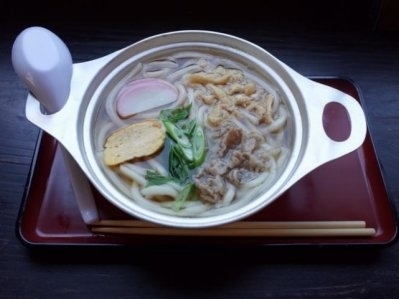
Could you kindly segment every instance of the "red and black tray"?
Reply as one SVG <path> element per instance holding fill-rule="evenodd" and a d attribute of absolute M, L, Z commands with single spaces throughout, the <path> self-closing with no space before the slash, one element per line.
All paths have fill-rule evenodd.
<path fill-rule="evenodd" d="M 17 222 L 17 233 L 21 241 L 27 246 L 44 245 L 103 245 L 139 246 L 147 244 L 185 244 L 189 242 L 204 244 L 261 245 L 390 245 L 396 240 L 397 230 L 396 213 L 388 194 L 369 130 L 365 142 L 359 149 L 336 160 L 329 162 L 306 175 L 279 198 L 259 212 L 242 221 L 314 221 L 365 220 L 367 227 L 376 228 L 376 236 L 368 237 L 228 237 L 224 238 L 200 237 L 184 238 L 177 236 L 169 237 L 139 235 L 108 235 L 94 234 L 82 220 L 57 141 L 46 133 L 41 133 L 37 145 L 36 151 Z M 338 109 L 327 109 L 324 116 L 326 129 L 330 134 L 337 136 L 351 129 L 345 112 Z M 341 90 L 351 95 L 361 103 L 361 94 L 355 84 L 348 79 L 335 78 L 313 78 L 314 80 Z M 128 219 L 132 218 L 109 203 L 93 188 L 101 219 Z M 332 118 L 336 121 L 327 121 Z"/>

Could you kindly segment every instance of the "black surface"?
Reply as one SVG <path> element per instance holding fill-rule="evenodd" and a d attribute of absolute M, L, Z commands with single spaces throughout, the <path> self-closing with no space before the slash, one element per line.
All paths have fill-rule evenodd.
<path fill-rule="evenodd" d="M 361 90 L 372 136 L 385 178 L 387 188 L 396 209 L 399 203 L 399 32 L 374 31 L 377 1 L 338 1 L 323 8 L 314 1 L 304 1 L 304 7 L 297 4 L 286 9 L 281 1 L 271 12 L 257 6 L 252 20 L 249 13 L 240 18 L 240 9 L 234 9 L 234 17 L 220 8 L 208 18 L 213 6 L 208 3 L 192 3 L 196 10 L 191 17 L 179 18 L 180 14 L 169 14 L 171 7 L 163 8 L 154 3 L 144 4 L 147 18 L 136 8 L 121 6 L 121 19 L 116 18 L 114 7 L 106 8 L 113 15 L 109 17 L 101 10 L 92 10 L 92 19 L 84 18 L 99 1 L 66 4 L 41 6 L 43 2 L 24 4 L 13 3 L 4 7 L 0 40 L 0 294 L 0 298 L 317 298 L 399 298 L 399 243 L 381 249 L 344 247 L 302 249 L 294 247 L 278 248 L 269 247 L 253 250 L 225 247 L 157 247 L 134 249 L 106 248 L 41 248 L 30 250 L 21 244 L 15 233 L 15 225 L 39 130 L 26 120 L 24 112 L 27 91 L 13 71 L 10 58 L 12 42 L 21 30 L 30 25 L 44 25 L 60 36 L 69 47 L 75 62 L 91 60 L 112 52 L 150 35 L 176 29 L 210 29 L 234 34 L 256 43 L 305 76 L 341 76 L 353 80 Z M 129 10 L 133 12 L 131 19 L 127 17 Z M 217 20 L 217 12 L 225 17 Z M 152 15 L 153 7 L 157 7 L 157 13 Z M 118 3 L 108 1 L 105 6 Z"/>

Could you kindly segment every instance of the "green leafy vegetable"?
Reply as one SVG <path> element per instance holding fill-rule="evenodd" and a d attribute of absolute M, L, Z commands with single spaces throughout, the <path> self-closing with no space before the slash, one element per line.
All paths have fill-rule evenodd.
<path fill-rule="evenodd" d="M 188 120 L 190 114 L 191 104 L 185 107 L 173 109 L 168 109 L 161 111 L 161 119 L 166 129 L 168 136 L 178 145 L 174 149 L 175 153 L 169 156 L 170 158 L 169 165 L 176 165 L 177 161 L 173 161 L 170 159 L 178 157 L 175 155 L 179 154 L 179 158 L 183 158 L 178 161 L 178 163 L 185 163 L 188 168 L 192 169 L 201 165 L 205 158 L 206 149 L 205 146 L 205 136 L 202 127 L 196 123 L 195 119 Z"/>
<path fill-rule="evenodd" d="M 189 119 L 192 104 L 183 107 L 174 109 L 166 109 L 161 111 L 160 118 L 164 125 L 170 141 L 169 162 L 169 176 L 162 175 L 155 171 L 148 171 L 145 177 L 149 185 L 161 185 L 173 181 L 177 182 L 184 187 L 175 200 L 172 208 L 177 211 L 183 208 L 186 201 L 193 196 L 196 190 L 195 185 L 190 179 L 189 175 L 191 170 L 201 165 L 205 159 L 206 151 L 205 137 L 203 129 L 194 119 Z"/>
<path fill-rule="evenodd" d="M 192 145 L 189 139 L 183 130 L 182 130 L 171 122 L 167 120 L 163 121 L 167 132 L 170 137 L 179 145 L 180 149 L 180 151 L 184 156 L 186 160 L 191 161 L 193 160 L 193 156 Z"/>
<path fill-rule="evenodd" d="M 166 109 L 162 110 L 160 114 L 160 118 L 162 121 L 167 120 L 171 122 L 175 123 L 181 120 L 187 119 L 190 114 L 191 107 L 192 105 L 190 104 L 186 106 L 173 109 Z"/>
<path fill-rule="evenodd" d="M 174 144 L 171 148 L 169 155 L 169 170 L 170 174 L 180 182 L 183 183 L 187 181 L 189 174 L 189 168 L 187 162 L 185 161 L 183 156 L 178 145 Z"/>
<path fill-rule="evenodd" d="M 150 170 L 149 169 L 146 173 L 145 178 L 147 181 L 147 186 L 156 185 L 160 185 L 168 183 L 173 181 L 177 181 L 171 176 L 166 176 L 162 175 L 156 171 Z"/>
<path fill-rule="evenodd" d="M 175 200 L 172 206 L 172 208 L 174 211 L 178 211 L 182 209 L 187 200 L 193 196 L 195 191 L 195 185 L 192 183 L 190 183 L 185 185 L 179 195 Z"/>
<path fill-rule="evenodd" d="M 196 121 L 193 119 L 188 122 L 189 123 L 184 123 L 181 127 L 181 128 L 188 137 L 191 138 L 197 125 Z"/>

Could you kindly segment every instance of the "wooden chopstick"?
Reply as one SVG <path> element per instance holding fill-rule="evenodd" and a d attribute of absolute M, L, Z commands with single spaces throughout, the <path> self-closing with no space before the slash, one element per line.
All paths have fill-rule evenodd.
<path fill-rule="evenodd" d="M 139 220 L 101 220 L 90 225 L 93 233 L 114 234 L 154 235 L 185 236 L 198 236 L 255 237 L 263 236 L 264 237 L 321 237 L 346 236 L 361 237 L 373 236 L 377 233 L 374 228 L 367 228 L 365 221 L 271 221 L 267 222 L 261 221 L 241 221 L 210 228 L 202 228 L 198 229 L 192 228 L 178 228 L 162 226 L 157 224 Z"/>
<path fill-rule="evenodd" d="M 365 228 L 366 224 L 365 221 L 358 220 L 354 221 L 240 221 L 226 224 L 216 227 L 226 229 L 232 228 L 237 229 L 237 228 L 248 229 L 285 228 L 283 229 L 294 228 Z M 100 220 L 91 224 L 92 226 L 119 227 L 124 227 L 161 228 L 166 228 L 158 224 L 145 221 L 141 220 L 131 220 Z"/>
<path fill-rule="evenodd" d="M 94 227 L 90 230 L 95 233 L 118 234 L 150 235 L 184 236 L 205 236 L 210 237 L 214 236 L 239 237 L 339 237 L 337 236 L 346 237 L 350 236 L 355 237 L 370 237 L 375 235 L 375 228 L 344 228 L 322 229 L 243 229 L 228 230 L 222 229 L 182 229 L 160 228 L 145 228 L 123 227 Z"/>

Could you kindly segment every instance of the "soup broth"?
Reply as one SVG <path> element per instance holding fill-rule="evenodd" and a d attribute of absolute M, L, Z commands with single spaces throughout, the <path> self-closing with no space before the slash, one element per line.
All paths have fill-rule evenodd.
<path fill-rule="evenodd" d="M 103 110 L 95 126 L 95 143 L 99 163 L 113 183 L 139 205 L 163 214 L 186 216 L 201 216 L 225 212 L 247 203 L 269 188 L 284 168 L 289 156 L 292 139 L 290 125 L 290 111 L 278 90 L 273 84 L 242 64 L 221 56 L 194 51 L 188 51 L 134 64 L 104 98 Z M 106 144 L 114 133 L 125 128 L 148 120 L 159 121 L 165 137 L 158 150 L 150 152 L 143 148 L 141 156 L 111 165 L 105 163 Z M 122 142 L 129 142 L 132 147 L 140 143 L 139 131 L 133 137 L 124 136 Z"/>

